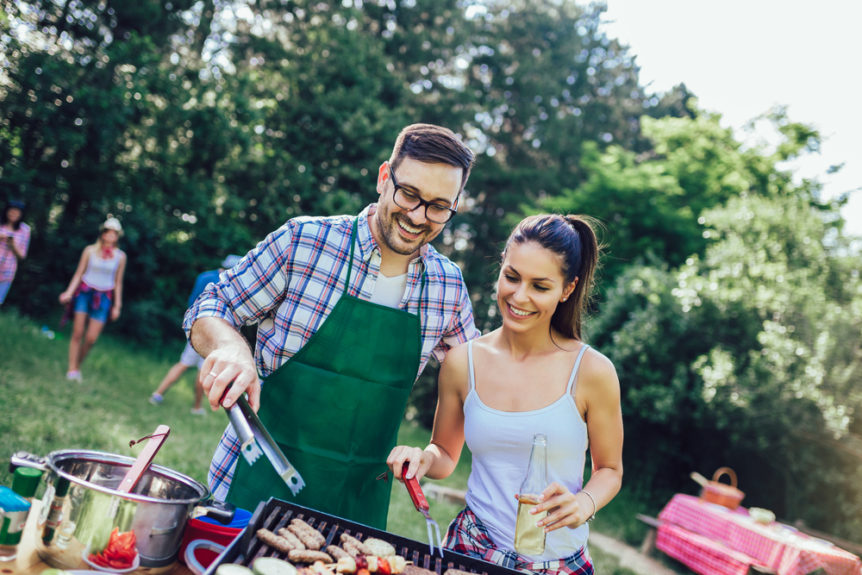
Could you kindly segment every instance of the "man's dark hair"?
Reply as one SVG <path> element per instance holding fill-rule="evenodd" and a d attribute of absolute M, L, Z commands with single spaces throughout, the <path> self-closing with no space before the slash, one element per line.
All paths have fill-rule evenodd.
<path fill-rule="evenodd" d="M 459 194 L 462 192 L 469 176 L 474 162 L 474 154 L 450 129 L 436 125 L 419 123 L 407 126 L 399 134 L 389 160 L 390 166 L 395 171 L 404 157 L 427 163 L 441 163 L 462 168 L 462 177 Z"/>

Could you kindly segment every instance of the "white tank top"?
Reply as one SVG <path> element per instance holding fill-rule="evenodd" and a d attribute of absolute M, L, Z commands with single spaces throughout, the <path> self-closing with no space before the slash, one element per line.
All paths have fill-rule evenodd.
<path fill-rule="evenodd" d="M 120 262 L 121 250 L 115 248 L 111 257 L 107 259 L 101 258 L 101 250 L 97 248 L 91 251 L 88 261 L 87 267 L 82 277 L 82 281 L 92 288 L 101 291 L 108 291 L 114 288 L 116 272 Z"/>
<path fill-rule="evenodd" d="M 476 391 L 475 383 L 472 341 L 468 342 L 469 391 L 463 407 L 465 419 L 464 427 L 466 443 L 472 455 L 472 469 L 468 481 L 466 500 L 468 506 L 488 528 L 491 539 L 500 548 L 513 550 L 517 508 L 516 496 L 527 469 L 534 434 L 543 433 L 547 436 L 548 482 L 556 481 L 565 486 L 574 494 L 582 489 L 586 450 L 588 446 L 587 427 L 576 406 L 573 396 L 577 373 L 583 355 L 589 345 L 583 344 L 575 362 L 564 394 L 554 402 L 540 409 L 521 412 L 511 412 L 494 409 L 483 403 Z M 530 558 L 535 562 L 568 557 L 586 545 L 589 534 L 589 525 L 584 524 L 574 529 L 561 528 L 547 534 L 544 555 Z"/>

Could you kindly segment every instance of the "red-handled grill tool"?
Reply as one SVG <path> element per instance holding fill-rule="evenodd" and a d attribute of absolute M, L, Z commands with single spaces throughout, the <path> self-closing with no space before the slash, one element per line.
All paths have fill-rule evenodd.
<path fill-rule="evenodd" d="M 418 480 L 415 476 L 407 480 L 404 476 L 409 466 L 409 462 L 404 462 L 402 469 L 402 478 L 413 503 L 417 510 L 425 517 L 428 534 L 429 547 L 431 556 L 435 553 L 435 541 L 437 551 L 442 558 L 443 552 L 439 527 L 436 521 L 430 515 L 430 506 L 422 490 Z"/>

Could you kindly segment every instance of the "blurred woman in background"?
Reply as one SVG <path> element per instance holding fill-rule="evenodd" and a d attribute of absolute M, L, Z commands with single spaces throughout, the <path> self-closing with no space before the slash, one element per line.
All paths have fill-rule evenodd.
<path fill-rule="evenodd" d="M 24 201 L 9 200 L 0 216 L 0 306 L 4 302 L 16 273 L 19 260 L 26 259 L 30 238 L 30 228 L 23 220 L 25 205 Z"/>
<path fill-rule="evenodd" d="M 66 290 L 60 294 L 59 301 L 67 306 L 67 313 L 74 312 L 73 328 L 69 346 L 68 367 L 66 378 L 71 381 L 82 381 L 80 366 L 101 333 L 108 318 L 115 322 L 119 317 L 122 307 L 123 276 L 126 264 L 126 254 L 117 246 L 122 233 L 122 226 L 116 218 L 110 217 L 101 226 L 98 240 L 83 250 L 76 270 Z"/>

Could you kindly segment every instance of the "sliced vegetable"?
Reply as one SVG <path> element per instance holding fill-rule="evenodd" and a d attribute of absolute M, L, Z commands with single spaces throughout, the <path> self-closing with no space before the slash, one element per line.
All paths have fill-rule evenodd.
<path fill-rule="evenodd" d="M 107 568 L 114 569 L 125 569 L 133 566 L 137 556 L 136 543 L 136 539 L 134 531 L 120 533 L 118 528 L 114 527 L 109 537 L 107 546 L 100 552 L 95 554 L 89 554 L 88 559 L 96 565 Z"/>
<path fill-rule="evenodd" d="M 218 566 L 215 572 L 215 575 L 254 575 L 254 571 L 247 567 L 237 564 L 225 563 Z"/>
<path fill-rule="evenodd" d="M 274 557 L 258 557 L 253 562 L 252 569 L 256 575 L 297 575 L 297 568 L 292 564 L 284 560 Z"/>

